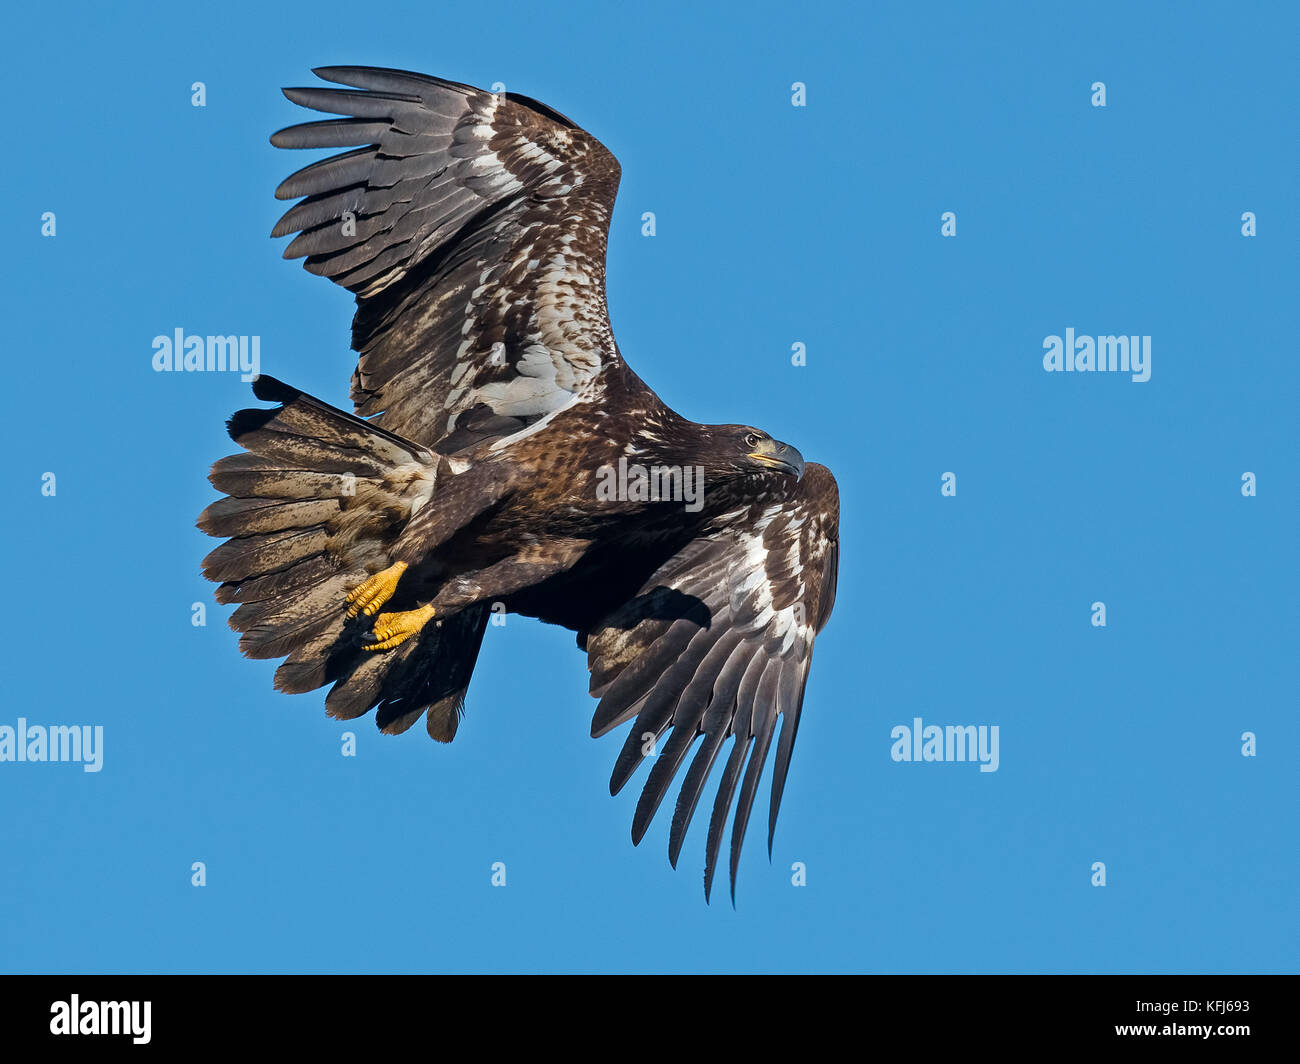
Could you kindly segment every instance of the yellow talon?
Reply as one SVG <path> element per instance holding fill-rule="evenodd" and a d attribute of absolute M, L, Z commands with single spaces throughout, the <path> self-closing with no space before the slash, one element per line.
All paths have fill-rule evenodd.
<path fill-rule="evenodd" d="M 376 613 L 394 593 L 398 582 L 404 572 L 408 567 L 407 563 L 399 561 L 387 568 L 371 576 L 348 594 L 346 600 L 349 604 L 347 611 L 347 617 L 354 617 L 361 613 L 370 616 Z"/>
<path fill-rule="evenodd" d="M 414 610 L 395 613 L 383 613 L 377 617 L 373 627 L 373 635 L 377 642 L 361 647 L 367 651 L 375 651 L 392 649 L 419 632 L 435 614 L 435 608 L 430 604 Z"/>

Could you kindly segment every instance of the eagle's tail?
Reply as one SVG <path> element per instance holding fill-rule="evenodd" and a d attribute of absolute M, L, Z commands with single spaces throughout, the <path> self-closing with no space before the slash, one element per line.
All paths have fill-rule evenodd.
<path fill-rule="evenodd" d="M 229 538 L 203 560 L 204 575 L 218 583 L 217 601 L 238 604 L 229 624 L 242 634 L 240 649 L 251 658 L 287 657 L 275 673 L 275 686 L 285 692 L 305 692 L 333 683 L 325 705 L 331 716 L 353 720 L 375 707 L 377 724 L 386 732 L 403 732 L 427 709 L 429 735 L 448 742 L 454 735 L 489 613 L 487 605 L 473 606 L 423 630 L 392 650 L 365 651 L 372 619 L 348 616 L 347 594 L 391 562 L 389 552 L 414 509 L 432 497 L 438 477 L 449 472 L 444 461 L 422 447 L 264 375 L 253 382 L 256 397 L 282 404 L 278 408 L 241 410 L 227 424 L 231 436 L 246 452 L 217 461 L 210 472 L 211 483 L 227 495 L 207 508 L 197 522 L 203 532 Z"/>

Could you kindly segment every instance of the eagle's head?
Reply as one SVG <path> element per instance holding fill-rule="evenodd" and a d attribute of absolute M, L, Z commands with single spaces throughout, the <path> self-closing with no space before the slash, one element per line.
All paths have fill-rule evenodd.
<path fill-rule="evenodd" d="M 743 425 L 714 426 L 712 433 L 713 460 L 720 465 L 720 472 L 733 475 L 774 474 L 790 475 L 799 481 L 804 471 L 804 461 L 800 452 L 791 445 L 780 442 L 761 430 Z"/>

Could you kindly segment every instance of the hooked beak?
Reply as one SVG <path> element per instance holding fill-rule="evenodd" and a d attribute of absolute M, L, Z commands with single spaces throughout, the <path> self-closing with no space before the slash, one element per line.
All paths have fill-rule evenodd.
<path fill-rule="evenodd" d="M 754 451 L 747 456 L 769 469 L 793 475 L 798 481 L 804 473 L 804 460 L 799 451 L 790 445 L 773 440 L 764 442 Z"/>

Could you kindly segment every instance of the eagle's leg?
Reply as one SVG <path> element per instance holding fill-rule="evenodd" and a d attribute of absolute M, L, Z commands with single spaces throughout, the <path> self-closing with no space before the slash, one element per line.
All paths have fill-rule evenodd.
<path fill-rule="evenodd" d="M 370 616 L 374 615 L 395 592 L 399 580 L 409 564 L 401 560 L 383 570 L 374 574 L 347 594 L 347 616 L 354 617 L 361 613 Z"/>
<path fill-rule="evenodd" d="M 444 616 L 478 602 L 498 600 L 505 596 L 532 586 L 573 567 L 591 545 L 588 541 L 556 538 L 546 541 L 547 552 L 546 557 L 506 558 L 475 572 L 461 575 L 447 582 L 432 600 Z"/>
<path fill-rule="evenodd" d="M 417 609 L 403 612 L 379 614 L 373 625 L 373 636 L 377 642 L 361 647 L 367 651 L 378 651 L 392 649 L 419 632 L 435 614 L 435 609 L 431 603 Z"/>

